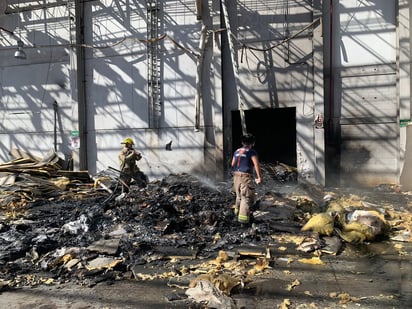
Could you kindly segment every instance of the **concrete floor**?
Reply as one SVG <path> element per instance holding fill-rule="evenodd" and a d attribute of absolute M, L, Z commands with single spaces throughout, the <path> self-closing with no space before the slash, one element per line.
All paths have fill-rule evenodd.
<path fill-rule="evenodd" d="M 275 246 L 272 250 L 272 267 L 261 274 L 255 276 L 253 281 L 240 288 L 233 289 L 231 296 L 238 308 L 369 308 L 373 309 L 404 308 L 412 308 L 412 246 L 408 243 L 394 243 L 389 241 L 358 246 L 347 246 L 343 253 L 337 256 L 329 255 L 320 256 L 325 265 L 312 265 L 298 262 L 304 256 L 310 257 L 314 255 L 288 251 L 277 251 Z M 93 287 L 88 287 L 75 285 L 45 286 L 4 291 L 0 295 L 0 308 L 36 309 L 73 308 L 71 309 L 90 308 L 192 308 L 187 299 L 171 301 L 169 295 L 184 295 L 185 289 L 168 286 L 166 279 L 149 281 L 117 281 L 113 284 L 101 283 Z"/>
<path fill-rule="evenodd" d="M 345 308 L 352 309 L 402 309 L 412 308 L 412 243 L 386 240 L 360 245 L 345 245 L 344 251 L 336 255 L 321 254 L 322 265 L 312 265 L 299 262 L 299 259 L 313 257 L 314 253 L 304 253 L 296 250 L 296 245 L 285 246 L 274 239 L 271 245 L 271 268 L 256 276 L 242 288 L 237 287 L 232 290 L 231 296 L 237 308 L 252 309 L 278 308 L 285 309 L 302 308 L 321 309 Z M 59 285 L 31 287 L 24 287 L 12 290 L 1 289 L 2 284 L 0 280 L 0 308 L 33 309 L 79 309 L 88 308 L 92 309 L 165 308 L 202 308 L 194 306 L 188 299 L 170 300 L 176 296 L 184 296 L 187 287 L 179 288 L 168 284 L 168 278 L 149 281 L 126 280 L 111 282 L 102 282 L 92 287 L 82 286 L 71 283 Z M 394 194 L 382 195 L 372 192 L 370 201 L 380 205 L 393 205 L 407 213 L 411 213 L 412 195 Z"/>

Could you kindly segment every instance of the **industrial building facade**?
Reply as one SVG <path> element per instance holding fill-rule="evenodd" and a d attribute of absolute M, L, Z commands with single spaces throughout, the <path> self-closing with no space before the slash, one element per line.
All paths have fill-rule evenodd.
<path fill-rule="evenodd" d="M 297 167 L 299 180 L 324 185 L 372 186 L 384 183 L 408 183 L 407 145 L 410 116 L 410 1 L 305 0 L 99 0 L 7 0 L 0 3 L 0 161 L 8 161 L 10 148 L 18 148 L 41 156 L 53 149 L 76 169 L 87 170 L 92 174 L 118 164 L 117 157 L 123 138 L 131 136 L 144 156 L 139 165 L 152 180 L 172 173 L 187 172 L 218 180 L 226 179 L 232 152 L 239 144 L 241 134 L 247 131 L 257 136 L 256 148 L 262 162 L 280 162 Z"/>

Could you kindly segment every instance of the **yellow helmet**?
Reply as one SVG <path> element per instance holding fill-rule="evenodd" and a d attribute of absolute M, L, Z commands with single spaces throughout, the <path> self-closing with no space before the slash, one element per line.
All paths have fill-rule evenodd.
<path fill-rule="evenodd" d="M 134 141 L 129 137 L 125 138 L 125 140 L 120 144 L 129 144 L 134 145 Z"/>

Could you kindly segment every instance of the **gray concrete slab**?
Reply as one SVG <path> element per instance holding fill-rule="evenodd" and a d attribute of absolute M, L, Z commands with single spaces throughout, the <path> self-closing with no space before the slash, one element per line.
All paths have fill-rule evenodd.
<path fill-rule="evenodd" d="M 289 250 L 285 252 L 278 251 L 273 254 L 271 268 L 256 276 L 242 288 L 234 288 L 231 295 L 238 308 L 276 308 L 286 301 L 290 300 L 290 306 L 284 308 L 371 308 L 375 309 L 402 308 L 411 308 L 412 298 L 412 245 L 408 243 L 396 243 L 403 246 L 400 251 L 393 242 L 381 242 L 356 246 L 348 246 L 342 254 L 336 256 L 330 255 L 321 255 L 322 265 L 312 265 L 299 262 L 302 257 L 310 258 L 314 255 Z M 172 300 L 184 295 L 185 287 L 168 286 L 168 279 L 157 280 L 145 281 L 128 280 L 116 281 L 112 284 L 101 283 L 92 287 L 88 287 L 71 284 L 55 286 L 44 286 L 32 288 L 24 288 L 1 292 L 0 308 L 113 308 L 189 308 L 188 299 Z"/>

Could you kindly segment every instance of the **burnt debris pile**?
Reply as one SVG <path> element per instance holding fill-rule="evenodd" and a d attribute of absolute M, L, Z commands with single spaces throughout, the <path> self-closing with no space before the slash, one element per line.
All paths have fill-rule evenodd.
<path fill-rule="evenodd" d="M 279 162 L 275 163 L 277 164 L 272 163 L 268 163 L 262 164 L 262 172 L 267 175 L 271 175 L 270 176 L 271 179 L 280 183 L 288 183 L 297 182 L 298 175 L 296 167 L 293 167 L 283 163 Z"/>
<path fill-rule="evenodd" d="M 95 186 L 86 181 L 69 181 L 65 189 L 54 188 L 54 194 L 30 196 L 17 189 L 25 182 L 23 178 L 11 185 L 2 185 L 4 197 L 18 196 L 18 203 L 3 203 L 1 208 L 0 235 L 0 275 L 2 282 L 7 282 L 8 286 L 33 285 L 49 282 L 66 282 L 70 281 L 89 285 L 98 281 L 130 276 L 135 265 L 155 264 L 165 264 L 173 257 L 184 255 L 187 258 L 215 257 L 218 250 L 249 242 L 258 243 L 268 241 L 273 232 L 266 214 L 255 217 L 252 227 L 242 228 L 237 222 L 231 207 L 235 200 L 229 183 L 214 184 L 187 174 L 169 175 L 160 181 L 151 182 L 146 188 L 132 186 L 130 192 L 124 197 L 116 190 L 115 181 L 104 189 Z"/>
<path fill-rule="evenodd" d="M 14 160 L 0 165 L 1 178 L 0 191 L 0 287 L 34 286 L 40 284 L 73 283 L 90 286 L 102 281 L 112 281 L 122 279 L 142 280 L 153 277 L 155 273 L 161 270 L 168 276 L 182 276 L 187 270 L 178 261 L 201 261 L 212 259 L 215 266 L 213 283 L 228 272 L 222 273 L 222 262 L 230 259 L 234 262 L 241 256 L 252 256 L 254 268 L 242 272 L 234 271 L 237 284 L 244 279 L 244 275 L 263 271 L 274 263 L 273 253 L 279 245 L 285 244 L 289 254 L 308 255 L 314 253 L 317 258 L 323 254 L 337 255 L 342 252 L 345 243 L 361 243 L 382 239 L 391 233 L 394 240 L 410 241 L 410 217 L 392 207 L 392 200 L 386 205 L 381 191 L 359 197 L 352 191 L 340 195 L 335 192 L 325 193 L 316 186 L 296 184 L 296 171 L 284 166 L 280 172 L 269 165 L 263 166 L 264 174 L 263 185 L 257 186 L 257 201 L 252 210 L 252 223 L 245 228 L 238 224 L 232 208 L 235 200 L 230 181 L 215 184 L 205 179 L 186 174 L 175 174 L 158 181 L 153 181 L 143 188 L 132 185 L 128 195 L 121 194 L 117 176 L 112 170 L 92 178 L 86 172 L 73 172 L 61 170 L 61 161 L 52 153 L 42 160 L 21 151 L 15 151 Z M 407 196 L 396 191 L 387 195 L 393 198 L 404 198 L 403 204 L 409 204 Z M 212 270 L 206 270 L 210 276 Z"/>

